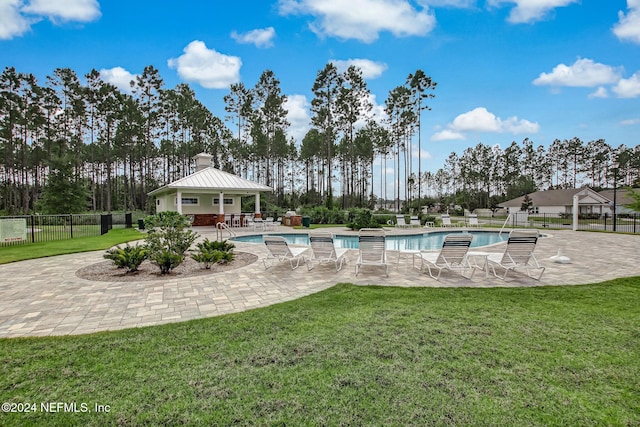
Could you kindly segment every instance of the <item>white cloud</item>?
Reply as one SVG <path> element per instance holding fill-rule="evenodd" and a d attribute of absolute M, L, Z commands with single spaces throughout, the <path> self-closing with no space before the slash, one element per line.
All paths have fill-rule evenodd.
<path fill-rule="evenodd" d="M 273 47 L 273 40 L 275 36 L 275 30 L 272 26 L 264 29 L 257 29 L 244 33 L 238 33 L 234 31 L 231 33 L 231 37 L 239 43 L 244 44 L 254 44 L 256 47 L 263 48 Z"/>
<path fill-rule="evenodd" d="M 595 62 L 590 59 L 578 59 L 573 65 L 569 66 L 562 64 L 557 65 L 550 73 L 541 73 L 539 77 L 534 80 L 532 84 L 539 85 L 559 86 L 582 87 L 593 87 L 605 84 L 612 84 L 616 82 L 620 79 L 622 69 Z"/>
<path fill-rule="evenodd" d="M 511 133 L 516 134 L 529 133 L 537 133 L 539 130 L 539 125 L 524 119 L 519 119 L 515 116 L 508 118 L 504 120 L 498 117 L 483 107 L 478 107 L 473 110 L 459 115 L 443 130 L 435 134 L 430 138 L 435 141 L 443 140 L 466 139 L 466 133 L 471 132 L 498 133 Z"/>
<path fill-rule="evenodd" d="M 631 98 L 640 97 L 640 71 L 638 71 L 628 79 L 620 79 L 616 85 L 612 89 L 615 94 L 620 98 Z"/>
<path fill-rule="evenodd" d="M 123 92 L 128 93 L 132 93 L 132 88 L 130 82 L 136 80 L 137 75 L 133 74 L 121 67 L 116 67 L 109 69 L 100 69 L 100 77 L 102 80 L 115 86 Z"/>
<path fill-rule="evenodd" d="M 608 98 L 609 94 L 607 89 L 601 86 L 596 90 L 587 97 L 591 98 Z"/>
<path fill-rule="evenodd" d="M 422 148 L 421 150 L 418 150 L 418 146 L 417 143 L 413 143 L 415 144 L 412 144 L 412 157 L 415 159 L 427 160 L 433 158 L 432 154 L 423 147 Z M 423 143 L 424 145 L 424 140 Z"/>
<path fill-rule="evenodd" d="M 59 20 L 64 21 L 72 21 L 89 22 L 99 18 L 101 16 L 100 7 L 97 0 L 31 0 L 28 5 L 22 8 L 22 12 L 48 17 L 51 21 L 55 22 Z"/>
<path fill-rule="evenodd" d="M 564 7 L 579 1 L 577 0 L 489 0 L 488 3 L 491 6 L 499 6 L 504 3 L 515 4 L 515 8 L 512 9 L 508 18 L 508 22 L 516 24 L 519 23 L 529 23 L 542 20 L 546 17 L 549 12 L 558 7 Z"/>
<path fill-rule="evenodd" d="M 631 126 L 640 124 L 640 118 L 637 118 L 633 119 L 629 119 L 620 121 L 620 125 L 625 126 Z"/>
<path fill-rule="evenodd" d="M 369 44 L 378 38 L 380 32 L 387 31 L 398 37 L 407 36 L 422 36 L 428 34 L 435 26 L 435 18 L 426 8 L 417 11 L 408 0 L 351 0 L 346 8 L 344 0 L 279 0 L 280 13 L 284 15 L 295 14 L 314 16 L 315 21 L 310 24 L 311 30 L 320 36 L 337 37 L 343 39 L 356 39 Z"/>
<path fill-rule="evenodd" d="M 442 7 L 465 8 L 471 8 L 475 6 L 478 0 L 418 0 L 418 3 L 425 7 Z"/>
<path fill-rule="evenodd" d="M 453 131 L 454 130 L 446 129 L 441 131 L 440 131 L 431 136 L 430 140 L 433 141 L 458 140 L 465 140 L 467 136 L 462 133 Z"/>
<path fill-rule="evenodd" d="M 196 82 L 205 88 L 214 89 L 219 89 L 226 88 L 231 84 L 241 81 L 239 72 L 242 65 L 242 60 L 238 57 L 225 55 L 218 52 L 214 49 L 208 49 L 204 42 L 196 40 L 188 44 L 183 50 L 184 54 L 177 58 L 172 58 L 168 60 L 168 66 L 177 70 L 179 76 L 184 80 L 188 82 Z"/>
<path fill-rule="evenodd" d="M 287 118 L 290 124 L 289 133 L 296 141 L 300 142 L 304 137 L 310 128 L 309 103 L 304 95 L 293 94 L 295 95 L 288 95 L 284 108 L 288 111 Z"/>
<path fill-rule="evenodd" d="M 640 44 L 640 0 L 627 0 L 628 13 L 625 15 L 623 11 L 619 11 L 619 21 L 613 28 L 614 33 L 620 40 L 628 40 L 634 43 Z"/>
<path fill-rule="evenodd" d="M 20 36 L 30 30 L 31 26 L 45 17 L 54 23 L 71 21 L 88 22 L 98 19 L 101 15 L 100 8 L 97 0 L 31 0 L 28 4 L 24 5 L 24 0 L 0 0 L 0 39 L 11 39 L 15 37 Z"/>
<path fill-rule="evenodd" d="M 13 37 L 20 36 L 29 30 L 33 20 L 26 17 L 21 14 L 19 8 L 22 3 L 22 0 L 0 0 L 0 40 L 5 39 L 12 39 Z"/>
<path fill-rule="evenodd" d="M 386 63 L 377 62 L 366 59 L 356 59 L 340 60 L 332 59 L 329 61 L 335 65 L 339 72 L 343 72 L 347 70 L 349 66 L 353 65 L 356 66 L 362 70 L 363 79 L 374 79 L 380 77 L 384 71 L 386 71 L 388 67 Z"/>

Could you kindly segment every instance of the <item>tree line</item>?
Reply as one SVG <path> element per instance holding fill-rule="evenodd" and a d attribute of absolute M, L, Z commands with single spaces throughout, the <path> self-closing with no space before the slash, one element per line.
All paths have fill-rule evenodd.
<path fill-rule="evenodd" d="M 586 184 L 596 187 L 610 186 L 610 165 L 616 160 L 621 184 L 637 184 L 640 169 L 638 147 L 609 147 L 603 139 L 586 143 L 576 138 L 554 142 L 546 149 L 525 138 L 521 145 L 514 141 L 505 149 L 480 143 L 459 154 L 451 153 L 444 166 L 435 172 L 421 170 L 421 129 L 423 112 L 428 112 L 437 84 L 420 69 L 408 75 L 404 83 L 391 90 L 384 104 L 386 119 L 373 117 L 371 95 L 361 70 L 353 65 L 341 73 L 331 62 L 318 72 L 311 89 L 311 128 L 300 142 L 290 136 L 286 106 L 287 100 L 273 71 L 265 70 L 252 88 L 242 83 L 232 84 L 224 98 L 226 117 L 218 118 L 196 99 L 195 92 L 185 83 L 168 90 L 157 69 L 149 65 L 132 81 L 128 92 L 102 80 L 95 68 L 81 78 L 71 68 L 56 68 L 43 85 L 32 75 L 7 66 L 0 76 L 0 169 L 0 211 L 4 214 L 128 210 L 152 211 L 153 206 L 146 193 L 193 172 L 193 156 L 201 152 L 211 153 L 213 166 L 275 188 L 270 203 L 291 209 L 304 204 L 349 207 L 372 207 L 381 200 L 397 210 L 412 203 L 455 202 L 470 207 L 488 207 L 499 201 L 538 189 L 573 187 Z M 380 163 L 379 188 L 374 188 L 373 164 Z M 393 186 L 387 187 L 386 168 L 393 169 Z M 413 163 L 416 138 L 418 163 L 415 171 Z"/>

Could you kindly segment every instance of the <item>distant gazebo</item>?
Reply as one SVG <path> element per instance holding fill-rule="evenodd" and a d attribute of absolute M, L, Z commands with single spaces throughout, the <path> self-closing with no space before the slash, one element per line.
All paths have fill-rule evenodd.
<path fill-rule="evenodd" d="M 273 192 L 272 188 L 211 167 L 211 154 L 201 153 L 193 157 L 196 164 L 196 172 L 190 175 L 148 193 L 149 196 L 155 196 L 156 212 L 169 211 L 176 211 L 182 214 L 193 216 L 192 225 L 214 225 L 225 220 L 225 214 L 232 219 L 239 217 L 242 223 L 245 214 L 241 212 L 241 196 L 255 195 L 255 217 L 260 217 L 260 193 L 265 192 Z"/>

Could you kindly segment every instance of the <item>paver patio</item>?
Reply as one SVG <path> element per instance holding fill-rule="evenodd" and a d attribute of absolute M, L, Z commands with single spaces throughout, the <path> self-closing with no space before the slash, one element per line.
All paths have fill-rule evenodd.
<path fill-rule="evenodd" d="M 258 262 L 232 271 L 188 278 L 134 282 L 98 282 L 78 278 L 75 273 L 80 268 L 103 261 L 103 251 L 59 256 L 0 265 L 0 337 L 51 336 L 88 333 L 161 324 L 222 315 L 270 305 L 299 298 L 344 282 L 360 285 L 374 285 L 408 287 L 514 287 L 587 284 L 623 277 L 640 276 L 640 264 L 637 260 L 640 247 L 640 236 L 602 233 L 544 230 L 549 237 L 540 239 L 535 254 L 540 264 L 547 269 L 539 282 L 517 273 L 511 274 L 503 281 L 479 271 L 469 280 L 445 271 L 437 282 L 426 274 L 405 265 L 403 260 L 389 269 L 389 277 L 385 276 L 382 268 L 365 267 L 356 278 L 354 266 L 358 250 L 352 250 L 349 256 L 351 261 L 338 273 L 332 264 L 316 266 L 311 272 L 304 266 L 292 271 L 287 261 L 265 270 L 261 261 L 266 255 L 265 245 L 236 242 L 236 250 L 257 254 Z M 572 260 L 571 264 L 556 264 L 548 259 L 560 250 Z M 215 231 L 210 228 L 195 229 L 204 237 L 215 238 Z M 343 227 L 327 230 L 340 234 L 349 234 Z M 500 252 L 504 246 L 499 245 L 486 250 Z M 411 234 L 417 231 L 391 231 L 390 233 Z M 290 228 L 282 227 L 278 232 L 292 232 Z"/>

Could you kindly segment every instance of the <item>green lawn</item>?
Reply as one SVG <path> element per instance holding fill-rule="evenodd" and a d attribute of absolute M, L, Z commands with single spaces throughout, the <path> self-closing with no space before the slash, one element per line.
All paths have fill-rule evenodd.
<path fill-rule="evenodd" d="M 365 287 L 343 284 L 299 300 L 237 314 L 182 323 L 81 336 L 0 340 L 0 401 L 12 403 L 36 403 L 37 412 L 0 414 L 0 426 L 134 425 L 165 426 L 182 425 L 314 425 L 571 426 L 640 426 L 640 280 L 634 277 L 595 285 L 558 287 L 471 289 Z M 76 402 L 79 410 L 84 402 L 91 413 L 43 413 L 41 402 Z M 95 404 L 109 405 L 109 413 L 94 413 Z"/>
<path fill-rule="evenodd" d="M 127 229 L 112 229 L 107 234 L 100 236 L 82 237 L 70 239 L 9 246 L 0 246 L 0 264 L 29 259 L 33 259 L 57 255 L 107 249 L 115 245 L 135 240 L 143 239 L 146 235 L 133 228 Z"/>

